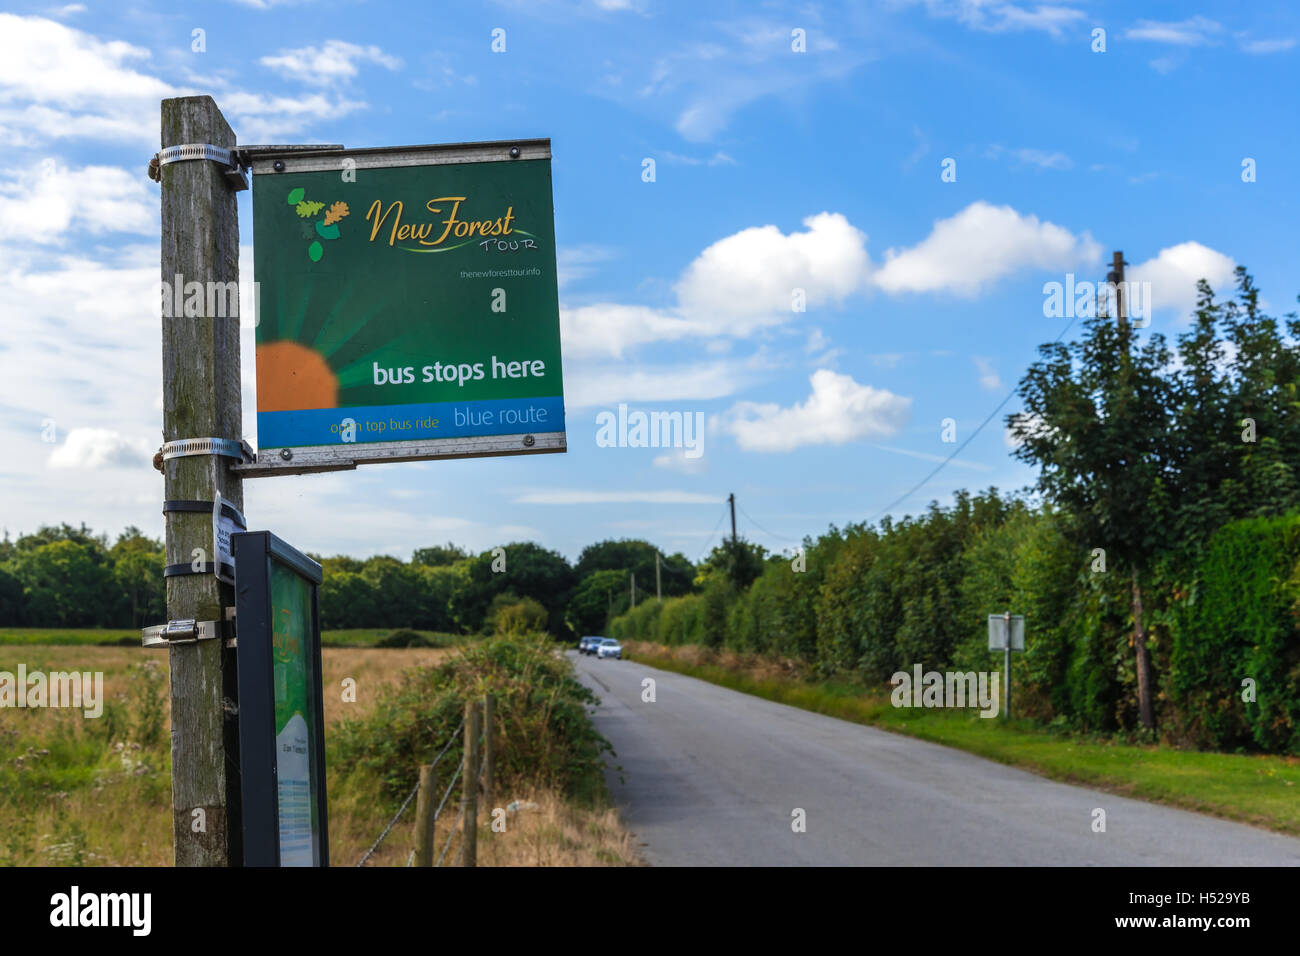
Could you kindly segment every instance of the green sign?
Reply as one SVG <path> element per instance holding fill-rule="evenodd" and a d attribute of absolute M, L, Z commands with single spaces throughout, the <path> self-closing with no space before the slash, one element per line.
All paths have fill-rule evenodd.
<path fill-rule="evenodd" d="M 549 140 L 521 143 L 345 151 L 258 159 L 253 167 L 255 277 L 260 287 L 256 336 L 259 467 L 319 470 L 370 461 L 564 450 L 564 415 Z"/>

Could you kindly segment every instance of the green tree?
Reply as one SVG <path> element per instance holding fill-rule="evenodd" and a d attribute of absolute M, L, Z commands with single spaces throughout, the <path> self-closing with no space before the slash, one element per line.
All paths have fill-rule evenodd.
<path fill-rule="evenodd" d="M 620 570 L 596 570 L 586 575 L 575 589 L 565 611 L 565 620 L 571 630 L 579 636 L 604 634 L 611 617 L 626 610 L 629 604 L 627 572 Z"/>
<path fill-rule="evenodd" d="M 1018 389 L 1026 411 L 1008 416 L 1020 460 L 1039 466 L 1038 488 L 1072 515 L 1076 541 L 1082 549 L 1105 548 L 1109 569 L 1126 568 L 1129 576 L 1139 716 L 1144 728 L 1155 728 L 1153 682 L 1144 616 L 1143 581 L 1148 571 L 1172 544 L 1170 494 L 1176 489 L 1175 459 L 1179 451 L 1172 440 L 1177 395 L 1166 373 L 1172 357 L 1161 334 L 1149 334 L 1142 342 L 1122 313 L 1118 318 L 1100 314 L 1085 320 L 1085 335 L 1077 342 L 1040 345 L 1039 358 L 1024 375 Z"/>

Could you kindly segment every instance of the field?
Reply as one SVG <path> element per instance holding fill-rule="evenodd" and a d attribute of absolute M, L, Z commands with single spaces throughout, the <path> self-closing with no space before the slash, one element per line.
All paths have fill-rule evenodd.
<path fill-rule="evenodd" d="M 71 628 L 0 628 L 0 645 L 50 645 L 54 646 L 81 645 L 140 646 L 140 631 L 131 629 Z M 393 628 L 328 630 L 322 632 L 322 645 L 328 647 L 373 647 L 394 633 Z M 456 645 L 466 640 L 464 636 L 431 631 L 408 631 L 417 635 L 433 647 L 447 647 Z"/>
<path fill-rule="evenodd" d="M 80 646 L 22 641 L 23 647 L 0 650 L 0 670 L 14 671 L 21 662 L 30 671 L 87 671 L 103 673 L 103 713 L 90 719 L 79 710 L 52 708 L 0 710 L 0 865 L 170 865 L 172 861 L 169 704 L 166 651 L 120 646 L 86 646 L 85 635 L 103 636 L 114 632 L 58 632 L 64 638 L 82 637 Z M 488 812 L 480 811 L 479 865 L 628 865 L 636 862 L 633 846 L 612 810 L 575 808 L 549 792 L 501 794 L 498 804 L 520 799 L 538 808 L 513 815 L 506 834 L 490 833 Z M 403 668 L 434 663 L 457 651 L 443 648 L 326 648 L 322 656 L 327 748 L 332 725 L 368 713 L 381 686 L 397 681 Z M 362 786 L 338 780 L 327 759 L 332 864 L 354 865 L 392 817 Z M 367 865 L 405 865 L 410 852 L 414 802 Z M 356 681 L 356 703 L 342 701 L 341 682 L 349 677 Z M 439 850 L 454 811 L 439 821 Z"/>

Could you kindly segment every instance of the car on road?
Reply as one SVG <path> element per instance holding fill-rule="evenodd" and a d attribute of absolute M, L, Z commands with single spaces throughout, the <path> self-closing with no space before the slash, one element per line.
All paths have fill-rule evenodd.
<path fill-rule="evenodd" d="M 595 646 L 595 653 L 599 660 L 610 657 L 616 658 L 621 660 L 621 644 L 617 641 L 613 639 L 605 639 Z"/>
<path fill-rule="evenodd" d="M 581 654 L 594 654 L 595 645 L 601 642 L 604 638 L 597 636 L 583 636 L 579 642 L 578 649 Z"/>

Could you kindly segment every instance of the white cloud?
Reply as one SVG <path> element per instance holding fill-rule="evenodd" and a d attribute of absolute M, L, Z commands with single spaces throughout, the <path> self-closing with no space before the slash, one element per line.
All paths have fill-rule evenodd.
<path fill-rule="evenodd" d="M 131 141 L 157 141 L 159 100 L 179 93 L 172 85 L 139 70 L 151 60 L 149 50 L 122 41 L 102 41 L 86 33 L 45 18 L 0 14 L 0 136 L 10 145 L 27 145 L 58 138 L 95 138 Z"/>
<path fill-rule="evenodd" d="M 852 296 L 877 288 L 894 295 L 909 292 L 950 292 L 972 297 L 988 284 L 1023 268 L 1058 270 L 1100 262 L 1101 247 L 1086 232 L 1076 236 L 1064 228 L 1004 206 L 996 207 L 980 201 L 933 225 L 930 235 L 913 247 L 887 251 L 885 264 L 875 271 L 867 249 L 867 236 L 839 213 L 824 212 L 804 219 L 805 230 L 786 234 L 774 225 L 748 228 L 711 244 L 686 268 L 675 285 L 677 304 L 661 307 L 602 303 L 560 308 L 565 354 L 580 356 L 605 355 L 619 357 L 635 346 L 693 338 L 715 339 L 740 338 L 798 320 L 793 309 L 795 290 L 802 289 L 808 309 L 840 304 Z"/>
<path fill-rule="evenodd" d="M 988 359 L 980 356 L 973 356 L 973 360 L 979 373 L 979 385 L 986 390 L 1002 390 L 1003 384 L 996 370 Z"/>
<path fill-rule="evenodd" d="M 612 405 L 622 402 L 671 402 L 718 399 L 732 394 L 749 384 L 758 361 L 725 361 L 674 365 L 656 365 L 633 363 L 619 366 L 582 364 L 571 365 L 565 369 L 565 403 L 568 410 Z"/>
<path fill-rule="evenodd" d="M 986 285 L 1023 268 L 1064 269 L 1078 264 L 1095 265 L 1100 261 L 1101 248 L 1086 231 L 1078 237 L 1062 227 L 1030 215 L 1022 215 L 1009 206 L 995 206 L 979 200 L 953 216 L 936 222 L 929 236 L 919 244 L 901 252 L 887 250 L 885 264 L 875 273 L 874 282 L 889 293 L 944 291 L 972 297 Z"/>
<path fill-rule="evenodd" d="M 1167 22 L 1139 19 L 1138 25 L 1125 31 L 1124 38 L 1184 46 L 1198 46 L 1211 44 L 1217 42 L 1216 36 L 1222 29 L 1220 24 L 1202 16 L 1197 15 L 1183 21 Z"/>
<path fill-rule="evenodd" d="M 366 102 L 349 100 L 341 96 L 331 97 L 318 93 L 307 96 L 270 96 L 259 93 L 232 91 L 221 94 L 220 104 L 224 114 L 229 118 L 241 141 L 275 141 L 298 134 L 312 126 L 318 120 L 338 118 L 366 107 Z"/>
<path fill-rule="evenodd" d="M 744 332 L 763 325 L 774 324 L 773 316 L 792 313 L 793 289 L 803 289 L 810 307 L 841 300 L 864 287 L 870 268 L 865 235 L 851 225 L 842 214 L 825 212 L 803 219 L 807 231 L 784 234 L 775 226 L 752 227 L 727 237 L 706 248 L 687 269 L 676 288 L 683 310 L 703 323 L 718 322 Z"/>
<path fill-rule="evenodd" d="M 1031 165 L 1046 169 L 1066 170 L 1072 167 L 1072 161 L 1065 154 L 1056 151 L 1050 152 L 1032 148 L 1022 148 L 1011 151 L 1012 156 L 1025 165 Z"/>
<path fill-rule="evenodd" d="M 126 437 L 111 429 L 97 428 L 74 428 L 67 435 L 65 441 L 51 452 L 48 461 L 49 468 L 95 470 L 110 467 L 138 467 L 149 463 L 152 457 L 146 440 Z"/>
<path fill-rule="evenodd" d="M 0 182 L 0 231 L 8 240 L 41 243 L 64 243 L 71 233 L 83 231 L 92 235 L 116 232 L 157 234 L 159 201 L 156 189 L 142 176 L 117 167 L 93 166 L 71 169 L 59 165 L 51 158 L 36 166 L 18 171 Z"/>
<path fill-rule="evenodd" d="M 1189 241 L 1161 250 L 1156 257 L 1129 268 L 1125 276 L 1129 282 L 1151 282 L 1151 306 L 1155 309 L 1173 309 L 1185 318 L 1195 309 L 1197 280 L 1205 277 L 1217 294 L 1221 294 L 1232 282 L 1236 264 L 1230 257 L 1194 241 Z"/>
<path fill-rule="evenodd" d="M 283 51 L 275 55 L 262 57 L 259 62 L 287 77 L 301 82 L 326 85 L 349 81 L 358 74 L 358 63 L 373 63 L 392 71 L 400 69 L 403 63 L 400 58 L 387 54 L 376 45 L 362 46 L 341 40 L 329 40 L 321 47 L 310 46 Z"/>
<path fill-rule="evenodd" d="M 580 245 L 576 246 L 567 246 L 557 249 L 557 283 L 560 289 L 573 282 L 590 274 L 595 264 L 610 259 L 612 254 L 608 249 L 597 245 Z"/>
<path fill-rule="evenodd" d="M 610 491 L 596 490 L 559 489 L 526 493 L 514 498 L 514 504 L 547 504 L 570 505 L 597 504 L 698 504 L 717 505 L 723 501 L 721 496 L 674 490 L 652 491 Z"/>
<path fill-rule="evenodd" d="M 709 245 L 687 268 L 676 285 L 678 305 L 667 308 L 602 303 L 560 310 L 566 354 L 606 354 L 620 357 L 626 349 L 641 344 L 692 337 L 743 337 L 757 330 L 786 323 L 796 315 L 792 308 L 796 288 L 803 290 L 807 306 L 814 307 L 840 301 L 865 287 L 870 268 L 865 237 L 839 213 L 823 213 L 804 219 L 805 231 L 784 234 L 774 225 L 746 229 Z"/>
<path fill-rule="evenodd" d="M 1252 55 L 1265 55 L 1288 51 L 1296 46 L 1296 38 L 1278 38 L 1262 40 L 1246 41 L 1241 42 L 1241 49 L 1245 52 Z"/>
<path fill-rule="evenodd" d="M 972 29 L 987 32 L 1009 32 L 1034 30 L 1046 32 L 1055 37 L 1061 36 L 1066 28 L 1086 16 L 1083 11 L 1056 3 L 1036 4 L 1032 9 L 1002 0 L 922 0 L 931 16 L 955 19 Z"/>
<path fill-rule="evenodd" d="M 732 434 L 742 449 L 767 452 L 788 452 L 805 445 L 842 444 L 866 437 L 891 435 L 904 425 L 910 413 L 912 399 L 857 383 L 850 376 L 819 368 L 810 378 L 812 390 L 806 401 L 787 408 L 771 403 L 740 402 L 715 420 L 720 430 Z"/>
<path fill-rule="evenodd" d="M 687 458 L 686 449 L 682 449 L 672 449 L 655 457 L 652 462 L 655 467 L 687 474 L 700 474 L 706 469 L 706 456 L 702 455 L 695 458 Z"/>

